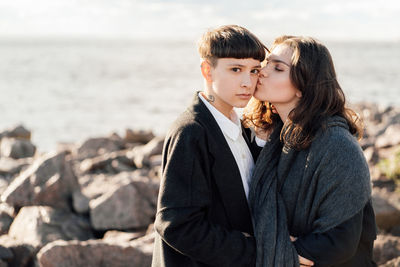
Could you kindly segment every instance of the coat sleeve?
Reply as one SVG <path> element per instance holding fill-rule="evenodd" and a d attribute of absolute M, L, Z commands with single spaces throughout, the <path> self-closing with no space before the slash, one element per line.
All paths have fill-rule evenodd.
<path fill-rule="evenodd" d="M 220 225 L 210 222 L 207 218 L 208 208 L 212 201 L 209 167 L 210 157 L 207 152 L 206 137 L 204 130 L 199 124 L 193 124 L 180 129 L 170 136 L 166 141 L 163 153 L 163 169 L 155 224 L 155 228 L 163 240 L 171 247 L 194 260 L 213 266 L 252 266 L 255 261 L 255 238 L 239 231 L 226 229 Z"/>
<path fill-rule="evenodd" d="M 348 261 L 356 252 L 361 235 L 363 218 L 363 212 L 361 211 L 350 219 L 335 227 L 323 233 L 313 233 L 298 237 L 294 244 L 299 255 L 311 260 L 318 266 L 329 266 L 336 265 Z"/>

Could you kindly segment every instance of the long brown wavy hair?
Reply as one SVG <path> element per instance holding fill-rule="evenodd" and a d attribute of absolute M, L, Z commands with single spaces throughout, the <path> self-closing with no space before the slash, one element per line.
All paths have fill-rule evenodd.
<path fill-rule="evenodd" d="M 301 91 L 302 96 L 294 109 L 290 112 L 281 132 L 281 140 L 287 145 L 296 149 L 305 149 L 310 145 L 314 138 L 318 129 L 327 127 L 325 123 L 327 118 L 336 115 L 343 117 L 347 122 L 351 134 L 359 138 L 362 136 L 362 127 L 360 118 L 355 112 L 345 106 L 346 101 L 345 96 L 337 80 L 334 65 L 329 50 L 320 42 L 310 37 L 292 36 L 282 36 L 275 39 L 272 49 L 277 46 L 283 44 L 287 45 L 294 50 L 291 60 L 290 75 L 291 82 L 297 89 Z M 274 128 L 274 125 L 280 120 L 279 116 L 271 111 L 270 104 L 253 98 L 244 111 L 244 118 L 243 122 L 246 127 L 257 127 L 268 131 Z"/>

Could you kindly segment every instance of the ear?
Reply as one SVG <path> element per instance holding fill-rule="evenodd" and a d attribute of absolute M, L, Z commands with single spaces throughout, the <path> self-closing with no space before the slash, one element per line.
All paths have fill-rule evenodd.
<path fill-rule="evenodd" d="M 206 61 L 202 61 L 201 66 L 201 71 L 204 78 L 207 82 L 212 82 L 211 68 L 211 64 L 208 61 L 204 60 Z"/>
<path fill-rule="evenodd" d="M 297 90 L 296 95 L 299 99 L 300 98 L 302 97 L 302 92 L 299 90 Z"/>

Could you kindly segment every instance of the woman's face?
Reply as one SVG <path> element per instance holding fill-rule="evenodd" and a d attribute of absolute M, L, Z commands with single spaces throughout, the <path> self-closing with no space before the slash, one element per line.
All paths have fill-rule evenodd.
<path fill-rule="evenodd" d="M 266 66 L 261 70 L 259 79 L 256 90 L 254 94 L 254 97 L 262 101 L 267 101 L 273 104 L 277 107 L 282 105 L 294 108 L 301 97 L 301 93 L 292 83 L 290 77 L 291 60 L 293 52 L 293 49 L 283 43 L 275 47 L 268 56 Z"/>

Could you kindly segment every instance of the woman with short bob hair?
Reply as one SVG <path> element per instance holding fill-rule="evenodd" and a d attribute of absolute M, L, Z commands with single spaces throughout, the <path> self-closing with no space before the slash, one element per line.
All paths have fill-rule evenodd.
<path fill-rule="evenodd" d="M 338 82 L 331 56 L 327 48 L 317 40 L 309 37 L 281 36 L 275 40 L 264 67 L 261 71 L 258 85 L 252 101 L 245 110 L 244 123 L 247 127 L 255 127 L 258 136 L 266 140 L 265 145 L 257 160 L 250 188 L 249 201 L 253 216 L 254 228 L 257 246 L 257 266 L 299 266 L 299 255 L 314 262 L 314 266 L 376 266 L 372 259 L 372 249 L 376 234 L 375 218 L 371 202 L 371 190 L 369 169 L 357 139 L 361 137 L 361 126 L 357 114 L 347 107 L 344 94 Z M 275 108 L 276 112 L 272 112 L 271 105 Z"/>

